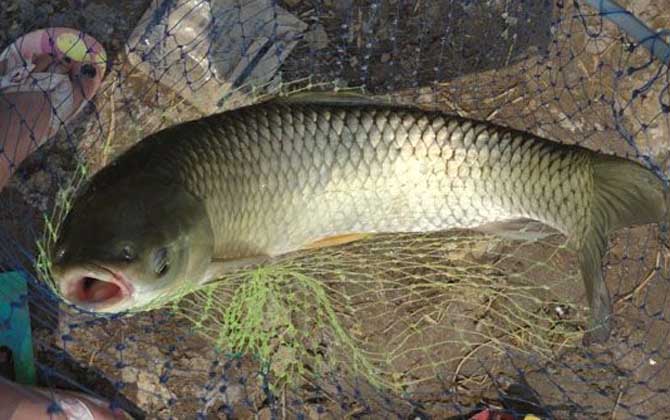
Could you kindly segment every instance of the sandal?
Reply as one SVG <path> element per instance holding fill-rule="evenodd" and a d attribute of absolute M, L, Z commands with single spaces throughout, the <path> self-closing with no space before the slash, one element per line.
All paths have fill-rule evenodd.
<path fill-rule="evenodd" d="M 110 410 L 109 403 L 78 392 L 59 390 L 52 390 L 16 384 L 0 377 L 0 418 L 16 420 L 54 419 L 73 420 L 113 420 L 129 418 L 127 414 L 119 409 Z"/>
<path fill-rule="evenodd" d="M 87 102 L 91 100 L 99 88 L 106 70 L 106 52 L 99 42 L 90 36 L 74 29 L 56 27 L 31 32 L 16 40 L 0 54 L 0 190 L 4 187 L 20 163 L 36 149 L 54 135 L 58 129 L 79 114 Z"/>

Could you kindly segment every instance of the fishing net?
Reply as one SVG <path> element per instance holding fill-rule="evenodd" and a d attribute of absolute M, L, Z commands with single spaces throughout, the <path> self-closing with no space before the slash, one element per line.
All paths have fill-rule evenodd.
<path fill-rule="evenodd" d="M 125 316 L 94 316 L 62 303 L 50 286 L 48 251 L 79 183 L 149 134 L 173 124 L 302 89 L 355 89 L 428 109 L 438 109 L 523 130 L 554 140 L 618 154 L 641 163 L 667 179 L 670 99 L 664 33 L 643 32 L 610 2 L 436 1 L 221 0 L 29 2 L 12 1 L 0 13 L 0 46 L 4 48 L 30 30 L 56 26 L 76 27 L 100 41 L 107 51 L 107 73 L 95 96 L 73 120 L 60 125 L 58 133 L 19 164 L 0 197 L 0 259 L 4 273 L 19 273 L 29 280 L 27 292 L 14 295 L 0 282 L 0 295 L 12 310 L 1 312 L 0 336 L 13 328 L 18 308 L 29 306 L 37 381 L 44 387 L 80 390 L 111 401 L 137 418 L 212 418 L 469 417 L 484 407 L 503 408 L 517 414 L 534 413 L 543 418 L 664 418 L 668 405 L 666 394 L 670 385 L 667 252 L 664 226 L 650 225 L 621 230 L 610 237 L 604 275 L 614 303 L 614 335 L 605 345 L 582 346 L 588 310 L 574 255 L 564 245 L 565 237 L 537 226 L 500 238 L 467 231 L 372 236 L 350 244 L 285 256 L 254 270 L 239 271 L 199 290 L 182 290 L 149 310 Z M 655 31 L 670 26 L 667 2 L 620 2 Z M 3 162 L 16 162 L 5 116 L 0 127 Z M 10 104 L 11 94 L 0 90 L 0 103 Z M 0 357 L 8 352 L 0 340 Z"/>

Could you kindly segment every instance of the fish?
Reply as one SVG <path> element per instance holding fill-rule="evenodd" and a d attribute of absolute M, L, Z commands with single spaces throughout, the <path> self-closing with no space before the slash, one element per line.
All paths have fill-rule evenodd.
<path fill-rule="evenodd" d="M 562 232 L 569 247 L 575 251 L 590 310 L 585 342 L 604 342 L 611 334 L 612 302 L 601 270 L 609 233 L 627 226 L 666 222 L 669 208 L 665 182 L 652 171 L 638 162 L 581 147 L 548 140 L 523 131 L 445 113 L 371 101 L 303 100 L 272 100 L 178 124 L 149 135 L 94 174 L 74 200 L 60 230 L 51 257 L 53 278 L 59 294 L 68 302 L 90 311 L 109 313 L 142 310 L 158 299 L 170 298 L 179 288 L 204 285 L 236 267 L 258 264 L 284 254 L 352 242 L 370 234 L 445 231 L 451 229 L 481 229 L 489 232 L 520 220 L 532 220 Z"/>

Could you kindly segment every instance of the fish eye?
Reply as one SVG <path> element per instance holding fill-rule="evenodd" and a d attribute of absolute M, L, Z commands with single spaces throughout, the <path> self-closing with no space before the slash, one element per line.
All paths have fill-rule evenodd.
<path fill-rule="evenodd" d="M 161 277 L 165 275 L 168 272 L 170 267 L 168 255 L 168 250 L 165 246 L 156 250 L 153 255 L 153 267 L 156 274 Z"/>
<path fill-rule="evenodd" d="M 131 245 L 125 245 L 122 249 L 121 253 L 124 260 L 129 261 L 127 262 L 133 261 L 136 257 L 136 255 L 134 249 Z"/>

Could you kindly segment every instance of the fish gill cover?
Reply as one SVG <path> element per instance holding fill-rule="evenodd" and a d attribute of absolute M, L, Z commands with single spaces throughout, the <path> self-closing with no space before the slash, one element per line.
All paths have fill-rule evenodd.
<path fill-rule="evenodd" d="M 464 231 L 424 234 L 379 235 L 346 245 L 282 257 L 257 269 L 236 272 L 198 290 L 183 290 L 146 311 L 123 316 L 95 316 L 64 304 L 51 290 L 48 253 L 81 182 L 148 135 L 170 125 L 297 90 L 362 88 L 366 93 L 389 95 L 396 101 L 497 123 L 561 142 L 618 154 L 640 162 L 667 180 L 670 99 L 667 67 L 638 42 L 585 2 L 463 1 L 196 0 L 96 2 L 11 2 L 0 13 L 0 45 L 4 48 L 30 30 L 56 26 L 74 27 L 100 40 L 106 51 L 107 73 L 92 102 L 19 165 L 0 200 L 2 270 L 28 273 L 29 296 L 38 379 L 42 385 L 80 390 L 111 400 L 138 418 L 238 418 L 443 417 L 469 414 L 486 405 L 558 418 L 662 418 L 669 408 L 666 395 L 670 379 L 668 255 L 661 226 L 651 225 L 621 230 L 610 237 L 604 275 L 614 304 L 614 333 L 606 345 L 581 345 L 588 310 L 574 255 L 567 250 L 560 235 L 495 237 Z M 620 2 L 656 31 L 670 26 L 665 2 Z M 2 159 L 17 160 L 9 146 L 18 142 L 5 134 Z M 518 383 L 526 390 L 518 399 L 533 401 L 524 405 L 507 397 Z M 9 329 L 11 317 L 0 325 Z"/>

